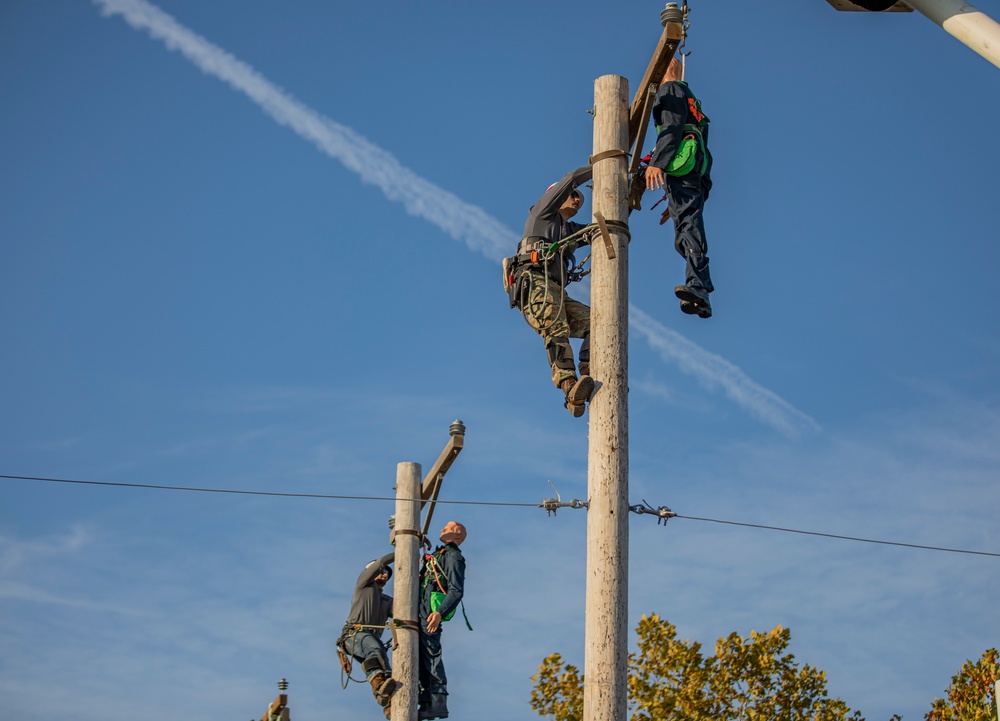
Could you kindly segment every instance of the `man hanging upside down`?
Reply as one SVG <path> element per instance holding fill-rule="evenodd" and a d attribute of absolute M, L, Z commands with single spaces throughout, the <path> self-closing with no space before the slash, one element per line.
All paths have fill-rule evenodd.
<path fill-rule="evenodd" d="M 652 112 L 658 135 L 645 175 L 647 191 L 665 187 L 670 206 L 661 219 L 661 225 L 672 216 L 675 229 L 675 248 L 686 260 L 686 283 L 675 288 L 682 312 L 704 318 L 712 317 L 709 295 L 714 289 L 710 276 L 703 213 L 704 205 L 712 186 L 711 174 L 712 156 L 708 148 L 708 119 L 701 110 L 701 104 L 684 81 L 682 64 L 675 57 L 671 62 L 656 95 Z"/>

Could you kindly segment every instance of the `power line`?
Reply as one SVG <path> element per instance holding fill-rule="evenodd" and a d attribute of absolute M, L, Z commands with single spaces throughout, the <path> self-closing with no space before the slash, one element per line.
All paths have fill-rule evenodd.
<path fill-rule="evenodd" d="M 395 497 L 366 496 L 259 491 L 164 485 L 81 480 L 11 475 L 0 475 L 2 479 L 34 481 L 52 483 L 164 490 L 240 495 L 341 500 L 396 501 Z M 750 523 L 675 514 L 664 507 L 669 513 L 669 517 L 694 521 L 707 522 L 844 540 L 917 549 L 1000 558 L 1000 553 L 996 553 L 880 540 Z M 455 505 L 529 508 L 542 508 L 548 510 L 546 504 L 487 501 L 438 500 L 437 503 Z M 575 501 L 559 505 L 576 509 L 588 507 L 586 502 Z M 660 513 L 660 519 L 665 521 L 664 514 Z"/>
<path fill-rule="evenodd" d="M 880 540 L 801 530 L 747 523 L 715 519 L 686 516 L 679 514 L 675 517 L 683 519 L 732 525 L 806 535 L 818 536 L 843 540 L 913 548 L 918 549 L 996 557 L 1000 557 L 1000 553 L 996 553 L 958 549 Z"/>
<path fill-rule="evenodd" d="M 164 490 L 241 495 L 322 499 L 349 500 L 395 501 L 396 497 L 361 496 L 347 495 L 318 494 L 244 490 L 147 484 L 94 481 L 8 475 L 0 475 L 0 478 L 54 483 Z M 459 505 L 507 506 L 539 508 L 539 504 L 474 501 L 450 501 L 437 499 L 437 503 Z M 404 499 L 408 500 L 423 500 L 421 499 Z"/>

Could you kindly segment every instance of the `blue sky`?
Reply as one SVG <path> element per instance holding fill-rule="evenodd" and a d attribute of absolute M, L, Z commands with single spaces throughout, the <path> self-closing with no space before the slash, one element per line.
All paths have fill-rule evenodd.
<path fill-rule="evenodd" d="M 550 383 L 540 340 L 505 302 L 498 269 L 540 192 L 591 154 L 593 79 L 613 73 L 638 81 L 660 34 L 659 3 L 290 3 L 166 0 L 141 16 L 102 13 L 131 3 L 6 1 L 0 9 L 0 424 L 0 475 L 334 495 L 391 496 L 397 462 L 434 463 L 455 417 L 467 424 L 466 447 L 444 484 L 445 500 L 538 503 L 557 487 L 565 499 L 586 497 L 587 424 L 567 414 Z M 1000 358 L 996 181 L 1000 72 L 920 15 L 838 14 L 822 0 L 767 5 L 692 1 L 689 79 L 711 118 L 716 184 L 706 212 L 717 314 L 709 322 L 681 315 L 671 294 L 684 266 L 654 211 L 632 214 L 630 258 L 630 497 L 686 515 L 659 527 L 652 516 L 631 517 L 629 626 L 654 611 L 706 646 L 729 633 L 789 626 L 797 659 L 828 671 L 829 691 L 871 719 L 920 719 L 963 661 L 1000 642 L 998 559 L 717 525 L 709 518 L 940 547 L 1000 553 Z M 285 676 L 295 718 L 382 718 L 362 686 L 341 690 L 333 645 L 364 562 L 389 550 L 386 523 L 393 503 L 173 492 L 0 479 L 0 692 L 20 719 L 137 719 L 259 717 Z M 454 718 L 529 719 L 530 676 L 550 651 L 582 664 L 586 511 L 454 504 L 435 514 L 469 526 L 467 607 L 474 633 L 453 624 L 444 636 Z"/>

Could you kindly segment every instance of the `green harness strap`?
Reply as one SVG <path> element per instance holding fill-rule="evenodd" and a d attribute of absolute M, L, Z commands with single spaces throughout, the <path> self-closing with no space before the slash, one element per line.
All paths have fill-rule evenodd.
<path fill-rule="evenodd" d="M 450 586 L 450 582 L 444 570 L 441 566 L 436 556 L 443 553 L 444 549 L 442 549 L 434 554 L 429 554 L 425 556 L 426 564 L 434 575 L 434 579 L 437 585 L 439 590 L 430 592 L 430 608 L 432 613 L 437 612 L 444 600 L 446 593 L 438 575 L 438 571 L 444 576 L 445 580 Z M 460 604 L 464 619 L 468 630 L 474 631 L 467 617 L 464 605 L 464 600 L 460 600 Z M 442 617 L 442 623 L 451 620 L 454 616 L 458 608 L 451 611 L 447 616 Z M 421 587 L 422 592 L 431 581 L 425 573 Z"/>
<path fill-rule="evenodd" d="M 700 149 L 702 160 L 698 168 L 698 174 L 703 175 L 708 170 L 709 156 L 704 139 L 704 131 L 711 120 L 702 111 L 700 102 L 685 81 L 676 81 L 684 86 L 689 107 L 689 115 L 702 116 L 694 123 L 684 124 L 682 139 L 673 157 L 664 172 L 669 175 L 676 177 L 681 177 L 689 174 L 694 171 Z M 661 132 L 660 125 L 655 125 L 659 137 Z"/>

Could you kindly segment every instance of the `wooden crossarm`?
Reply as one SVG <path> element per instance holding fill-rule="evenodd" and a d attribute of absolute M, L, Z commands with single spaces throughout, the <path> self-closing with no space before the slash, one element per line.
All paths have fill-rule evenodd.
<path fill-rule="evenodd" d="M 287 694 L 279 694 L 273 702 L 269 705 L 268 709 L 261 718 L 260 721 L 270 721 L 274 716 L 278 716 L 280 718 L 287 718 L 288 716 L 286 707 L 287 701 Z"/>
<path fill-rule="evenodd" d="M 428 473 L 424 477 L 421 488 L 422 501 L 426 504 L 433 494 L 435 484 L 439 475 L 445 475 L 464 446 L 464 435 L 453 435 Z"/>
<path fill-rule="evenodd" d="M 659 84 L 675 52 L 683 37 L 683 24 L 675 22 L 668 22 L 664 27 L 661 37 L 643 77 L 639 84 L 635 88 L 635 94 L 630 108 L 629 119 L 629 149 L 634 146 L 641 128 L 648 124 L 649 120 L 648 110 L 644 114 L 645 101 L 650 84 Z M 635 154 L 641 154 L 641 148 L 635 148 Z"/>

